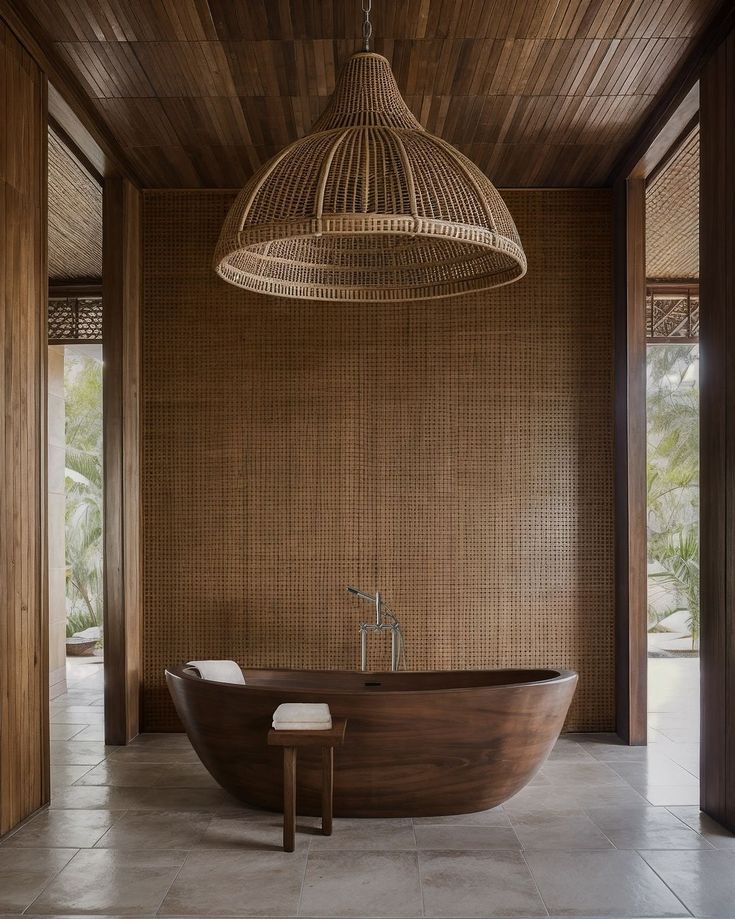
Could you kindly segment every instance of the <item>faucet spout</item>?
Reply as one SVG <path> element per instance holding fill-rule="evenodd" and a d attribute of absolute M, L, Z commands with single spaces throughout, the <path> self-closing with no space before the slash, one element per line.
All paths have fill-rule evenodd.
<path fill-rule="evenodd" d="M 359 627 L 360 641 L 360 668 L 363 672 L 367 670 L 368 650 L 368 633 L 375 631 L 391 631 L 391 671 L 397 671 L 400 667 L 404 649 L 404 641 L 402 629 L 395 615 L 388 609 L 384 607 L 380 591 L 376 591 L 374 595 L 348 585 L 347 591 L 358 598 L 375 605 L 375 623 L 361 623 Z"/>

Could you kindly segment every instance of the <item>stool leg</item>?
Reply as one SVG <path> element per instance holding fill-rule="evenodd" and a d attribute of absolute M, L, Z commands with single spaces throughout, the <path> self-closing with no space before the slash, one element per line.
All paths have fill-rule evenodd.
<path fill-rule="evenodd" d="M 322 747 L 322 834 L 328 836 L 332 834 L 333 800 L 333 747 Z"/>
<path fill-rule="evenodd" d="M 293 852 L 295 848 L 296 798 L 296 779 L 297 747 L 284 747 L 283 774 L 283 816 L 284 820 L 283 827 L 283 849 L 288 852 Z"/>

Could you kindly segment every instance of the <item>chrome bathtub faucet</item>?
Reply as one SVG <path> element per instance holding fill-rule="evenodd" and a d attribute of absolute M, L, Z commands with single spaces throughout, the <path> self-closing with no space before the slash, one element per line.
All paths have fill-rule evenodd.
<path fill-rule="evenodd" d="M 397 671 L 400 667 L 404 656 L 405 644 L 401 626 L 396 616 L 383 602 L 379 591 L 372 595 L 348 585 L 347 592 L 375 606 L 375 621 L 371 623 L 362 623 L 359 628 L 360 636 L 360 671 L 367 671 L 368 643 L 369 632 L 391 631 L 391 671 Z"/>

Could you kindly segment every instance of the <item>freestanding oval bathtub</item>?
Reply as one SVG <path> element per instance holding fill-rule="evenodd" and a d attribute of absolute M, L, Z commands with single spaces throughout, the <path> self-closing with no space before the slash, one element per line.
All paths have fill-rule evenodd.
<path fill-rule="evenodd" d="M 183 665 L 166 670 L 166 679 L 179 716 L 199 757 L 216 781 L 243 802 L 270 810 L 282 809 L 282 751 L 266 744 L 273 711 L 282 702 L 328 702 L 333 715 L 348 719 L 345 745 L 335 749 L 334 812 L 337 816 L 380 817 L 451 815 L 480 811 L 500 804 L 525 786 L 543 764 L 560 732 L 578 680 L 575 672 L 555 670 L 514 670 L 374 673 L 335 671 L 245 670 L 246 686 L 205 681 Z M 318 815 L 320 806 L 320 751 L 299 750 L 297 798 L 299 813 Z"/>

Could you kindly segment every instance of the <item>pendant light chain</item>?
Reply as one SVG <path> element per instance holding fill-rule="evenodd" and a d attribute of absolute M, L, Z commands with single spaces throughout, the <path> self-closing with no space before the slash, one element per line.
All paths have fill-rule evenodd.
<path fill-rule="evenodd" d="M 370 15 L 372 7 L 372 0 L 361 0 L 361 5 L 364 16 L 362 31 L 364 44 L 363 48 L 366 52 L 370 50 L 370 41 L 372 34 L 372 25 L 370 19 Z"/>

